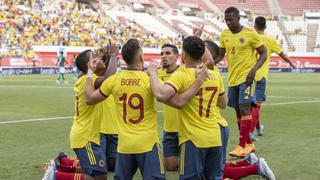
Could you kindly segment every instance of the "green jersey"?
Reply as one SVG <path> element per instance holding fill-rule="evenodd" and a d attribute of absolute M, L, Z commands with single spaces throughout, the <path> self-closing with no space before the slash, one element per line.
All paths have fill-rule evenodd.
<path fill-rule="evenodd" d="M 63 56 L 59 56 L 58 58 L 58 62 L 57 63 L 59 67 L 64 67 L 65 59 L 65 57 Z"/>

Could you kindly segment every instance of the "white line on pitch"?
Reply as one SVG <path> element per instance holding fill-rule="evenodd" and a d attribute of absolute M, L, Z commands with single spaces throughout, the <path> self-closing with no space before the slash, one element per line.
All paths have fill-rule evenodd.
<path fill-rule="evenodd" d="M 2 124 L 13 124 L 25 122 L 43 121 L 55 120 L 62 119 L 70 119 L 74 116 L 68 116 L 64 117 L 60 117 L 46 118 L 30 119 L 22 120 L 8 121 L 0 122 L 0 126 Z M 298 104 L 303 104 L 316 103 L 320 103 L 320 100 L 314 100 L 310 101 L 299 101 L 287 102 L 273 103 L 269 104 L 265 104 L 265 106 L 272 106 L 281 105 Z M 160 113 L 163 113 L 163 110 L 159 110 L 156 112 Z"/>
<path fill-rule="evenodd" d="M 304 97 L 296 96 L 298 97 L 290 96 L 268 96 L 266 97 L 276 98 L 291 99 L 301 99 L 305 98 L 317 100 L 320 100 L 320 98 L 312 97 Z"/>
<path fill-rule="evenodd" d="M 0 122 L 0 124 L 12 124 L 26 122 L 42 121 L 56 120 L 63 119 L 69 119 L 73 117 L 74 116 L 67 116 L 65 117 L 60 117 L 44 118 L 30 119 L 20 120 L 10 121 L 6 121 Z"/>
<path fill-rule="evenodd" d="M 264 105 L 271 106 L 282 105 L 297 104 L 303 104 L 316 103 L 320 103 L 320 100 L 312 100 L 308 101 L 298 101 L 288 102 L 284 102 L 274 103 L 266 104 Z"/>
<path fill-rule="evenodd" d="M 69 85 L 64 85 L 48 86 L 44 86 L 40 85 L 42 86 L 30 85 L 32 86 L 28 85 L 0 85 L 0 89 L 2 86 L 3 88 L 14 87 L 30 88 L 67 88 L 69 89 L 74 87 Z"/>

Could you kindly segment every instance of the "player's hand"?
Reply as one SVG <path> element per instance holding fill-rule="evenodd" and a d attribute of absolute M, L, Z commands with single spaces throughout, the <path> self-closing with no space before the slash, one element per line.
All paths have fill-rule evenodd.
<path fill-rule="evenodd" d="M 156 75 L 157 73 L 157 65 L 154 63 L 150 63 L 147 69 L 148 74 L 151 75 Z"/>
<path fill-rule="evenodd" d="M 251 70 L 248 74 L 246 78 L 246 84 L 250 85 L 251 84 L 253 83 L 255 76 L 256 71 L 255 70 Z"/>
<path fill-rule="evenodd" d="M 96 72 L 95 71 L 97 67 L 97 65 L 100 60 L 101 59 L 96 58 L 95 59 L 91 59 L 88 63 L 88 70 L 91 70 L 92 72 Z"/>
<path fill-rule="evenodd" d="M 91 60 L 92 59 L 102 59 L 103 55 L 105 50 L 103 46 L 102 48 L 97 49 L 92 52 Z"/>
<path fill-rule="evenodd" d="M 204 81 L 207 79 L 208 75 L 207 62 L 203 64 L 202 67 L 197 69 L 196 76 L 196 80 L 202 83 Z"/>
<path fill-rule="evenodd" d="M 196 27 L 193 28 L 193 35 L 200 38 L 203 32 L 204 25 L 203 24 L 200 28 Z"/>

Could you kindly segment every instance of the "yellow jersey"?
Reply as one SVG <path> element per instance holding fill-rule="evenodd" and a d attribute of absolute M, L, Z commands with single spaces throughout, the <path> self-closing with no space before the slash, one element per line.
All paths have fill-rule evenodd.
<path fill-rule="evenodd" d="M 164 116 L 164 123 L 163 127 L 165 132 L 178 132 L 179 114 L 179 110 L 170 106 L 163 104 Z M 173 73 L 178 71 L 179 67 L 172 73 L 167 73 L 165 69 L 158 70 L 158 78 L 165 82 L 170 78 Z"/>
<path fill-rule="evenodd" d="M 224 127 L 227 127 L 228 125 L 227 121 L 221 116 L 220 109 L 221 108 L 217 107 L 214 109 L 216 110 L 216 114 L 217 120 L 220 125 Z M 222 83 L 222 87 L 223 86 L 223 82 L 222 77 L 220 73 L 218 68 L 215 66 L 213 70 L 215 72 Z M 222 95 L 221 92 L 220 94 Z"/>
<path fill-rule="evenodd" d="M 217 101 L 219 94 L 224 92 L 223 85 L 217 74 L 213 71 L 209 69 L 209 76 L 202 84 L 200 89 L 196 95 L 189 103 L 179 110 L 180 121 L 179 122 L 179 145 L 187 141 L 191 140 L 196 147 L 200 148 L 204 148 L 221 146 L 221 135 L 219 126 L 217 121 L 215 108 L 217 107 Z M 196 68 L 182 68 L 177 72 L 170 77 L 166 83 L 173 87 L 179 95 L 190 87 L 190 86 L 195 80 Z"/>
<path fill-rule="evenodd" d="M 246 81 L 247 75 L 257 62 L 255 53 L 257 48 L 263 45 L 261 38 L 255 31 L 245 27 L 238 33 L 234 34 L 228 29 L 224 30 L 221 35 L 220 40 L 220 47 L 226 49 L 226 55 L 228 67 L 228 86 L 236 86 Z"/>
<path fill-rule="evenodd" d="M 71 148 L 81 148 L 85 146 L 89 142 L 93 142 L 100 145 L 100 132 L 101 122 L 102 108 L 101 103 L 94 105 L 87 105 L 85 95 L 84 93 L 87 79 L 87 75 L 82 75 L 76 82 L 74 87 L 75 97 L 75 105 L 74 103 L 75 108 L 74 119 L 73 124 L 71 128 L 70 135 Z M 97 78 L 94 76 L 94 80 Z"/>
<path fill-rule="evenodd" d="M 280 54 L 282 51 L 281 47 L 280 46 L 277 42 L 276 39 L 271 36 L 263 35 L 264 34 L 259 34 L 259 35 L 263 41 L 264 44 L 267 50 L 267 59 L 265 63 L 260 67 L 256 73 L 255 80 L 260 81 L 263 77 L 267 79 L 268 79 L 268 75 L 269 71 L 270 60 L 272 53 Z M 256 56 L 258 60 L 259 55 L 256 51 Z"/>
<path fill-rule="evenodd" d="M 150 82 L 150 77 L 144 71 L 124 70 L 110 77 L 104 81 L 99 90 L 103 95 L 107 96 L 111 95 L 113 96 L 116 109 L 116 112 L 120 114 L 120 119 L 118 119 L 118 135 L 119 139 L 118 146 L 118 152 L 125 154 L 134 154 L 148 152 L 152 150 L 155 143 L 160 143 L 157 130 L 157 112 L 155 106 L 155 99 L 152 92 Z"/>
<path fill-rule="evenodd" d="M 101 133 L 106 134 L 118 134 L 118 130 L 117 123 L 119 118 L 120 120 L 120 116 L 119 113 L 117 113 L 115 105 L 113 96 L 111 95 L 107 98 L 102 102 L 101 102 L 103 109 L 101 121 Z"/>

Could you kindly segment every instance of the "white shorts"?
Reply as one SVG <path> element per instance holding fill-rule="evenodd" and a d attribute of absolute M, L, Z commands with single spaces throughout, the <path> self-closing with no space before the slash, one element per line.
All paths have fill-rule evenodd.
<path fill-rule="evenodd" d="M 63 67 L 59 67 L 59 73 L 65 73 L 65 68 Z"/>

